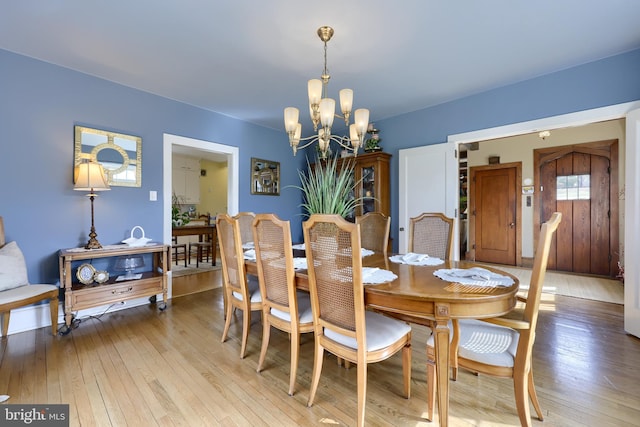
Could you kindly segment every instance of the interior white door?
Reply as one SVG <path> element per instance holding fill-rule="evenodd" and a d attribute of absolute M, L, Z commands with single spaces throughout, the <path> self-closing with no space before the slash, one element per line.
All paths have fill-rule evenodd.
<path fill-rule="evenodd" d="M 640 108 L 629 112 L 626 116 L 626 140 L 625 191 L 624 202 L 625 206 L 624 225 L 625 229 L 624 258 L 625 278 L 624 295 L 624 328 L 627 333 L 640 337 L 640 269 L 637 264 L 640 254 L 640 245 L 638 241 L 638 234 L 640 230 L 640 172 L 640 124 Z"/>
<path fill-rule="evenodd" d="M 408 248 L 409 219 L 425 212 L 441 212 L 454 219 L 454 260 L 459 258 L 459 244 L 457 220 L 458 188 L 458 163 L 455 155 L 456 143 L 442 143 L 407 149 L 399 150 L 399 216 L 398 220 L 399 228 L 399 253 L 406 253 Z"/>

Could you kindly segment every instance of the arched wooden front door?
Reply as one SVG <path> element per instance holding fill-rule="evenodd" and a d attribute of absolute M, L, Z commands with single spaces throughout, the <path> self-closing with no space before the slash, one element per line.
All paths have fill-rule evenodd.
<path fill-rule="evenodd" d="M 618 244 L 618 140 L 611 140 L 575 145 L 534 150 L 535 190 L 535 240 L 537 241 L 540 224 L 547 220 L 555 211 L 561 212 L 563 217 L 550 252 L 548 268 L 556 270 L 615 277 L 617 272 Z"/>

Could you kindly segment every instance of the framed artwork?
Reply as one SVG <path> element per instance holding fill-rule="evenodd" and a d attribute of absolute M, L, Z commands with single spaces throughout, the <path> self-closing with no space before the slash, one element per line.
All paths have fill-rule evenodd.
<path fill-rule="evenodd" d="M 109 185 L 116 186 L 141 187 L 141 137 L 78 126 L 74 126 L 75 141 L 74 150 L 74 167 L 76 167 L 86 159 L 99 162 L 102 166 Z"/>
<path fill-rule="evenodd" d="M 273 195 L 278 196 L 280 191 L 280 163 L 278 162 L 255 158 L 251 158 L 251 194 L 264 195 Z"/>

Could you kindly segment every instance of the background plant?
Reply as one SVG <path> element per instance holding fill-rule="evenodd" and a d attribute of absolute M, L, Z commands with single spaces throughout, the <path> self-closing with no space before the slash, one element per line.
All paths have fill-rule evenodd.
<path fill-rule="evenodd" d="M 182 204 L 180 198 L 174 193 L 172 196 L 172 226 L 180 226 L 188 224 L 190 222 L 190 218 L 188 212 L 182 212 L 180 205 Z"/>

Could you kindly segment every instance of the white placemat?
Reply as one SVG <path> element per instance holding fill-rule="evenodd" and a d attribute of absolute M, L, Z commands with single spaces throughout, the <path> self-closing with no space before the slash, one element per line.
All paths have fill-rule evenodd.
<path fill-rule="evenodd" d="M 507 276 L 501 275 L 480 267 L 474 267 L 467 269 L 440 269 L 435 271 L 434 275 L 445 281 L 459 283 L 466 285 L 469 285 L 485 287 L 507 287 L 513 284 L 514 282 L 512 278 Z"/>
<path fill-rule="evenodd" d="M 362 248 L 361 249 L 361 256 L 363 257 L 371 255 L 375 254 L 374 253 L 374 251 Z M 298 244 L 292 245 L 292 249 L 297 250 L 306 250 L 304 242 L 300 244 Z"/>
<path fill-rule="evenodd" d="M 307 269 L 307 259 L 303 257 L 296 257 L 293 259 L 294 263 L 294 269 L 299 270 L 303 270 Z"/>
<path fill-rule="evenodd" d="M 361 256 L 364 257 L 369 256 L 374 254 L 374 251 L 367 249 L 361 248 Z"/>
<path fill-rule="evenodd" d="M 426 254 L 420 254 L 411 252 L 404 255 L 400 254 L 392 256 L 389 258 L 392 262 L 411 265 L 422 266 L 431 266 L 443 264 L 444 262 L 442 259 L 430 256 Z"/>
<path fill-rule="evenodd" d="M 369 267 L 363 267 L 362 272 L 362 278 L 363 284 L 378 284 L 388 282 L 395 280 L 398 276 L 391 271 L 377 268 Z"/>

